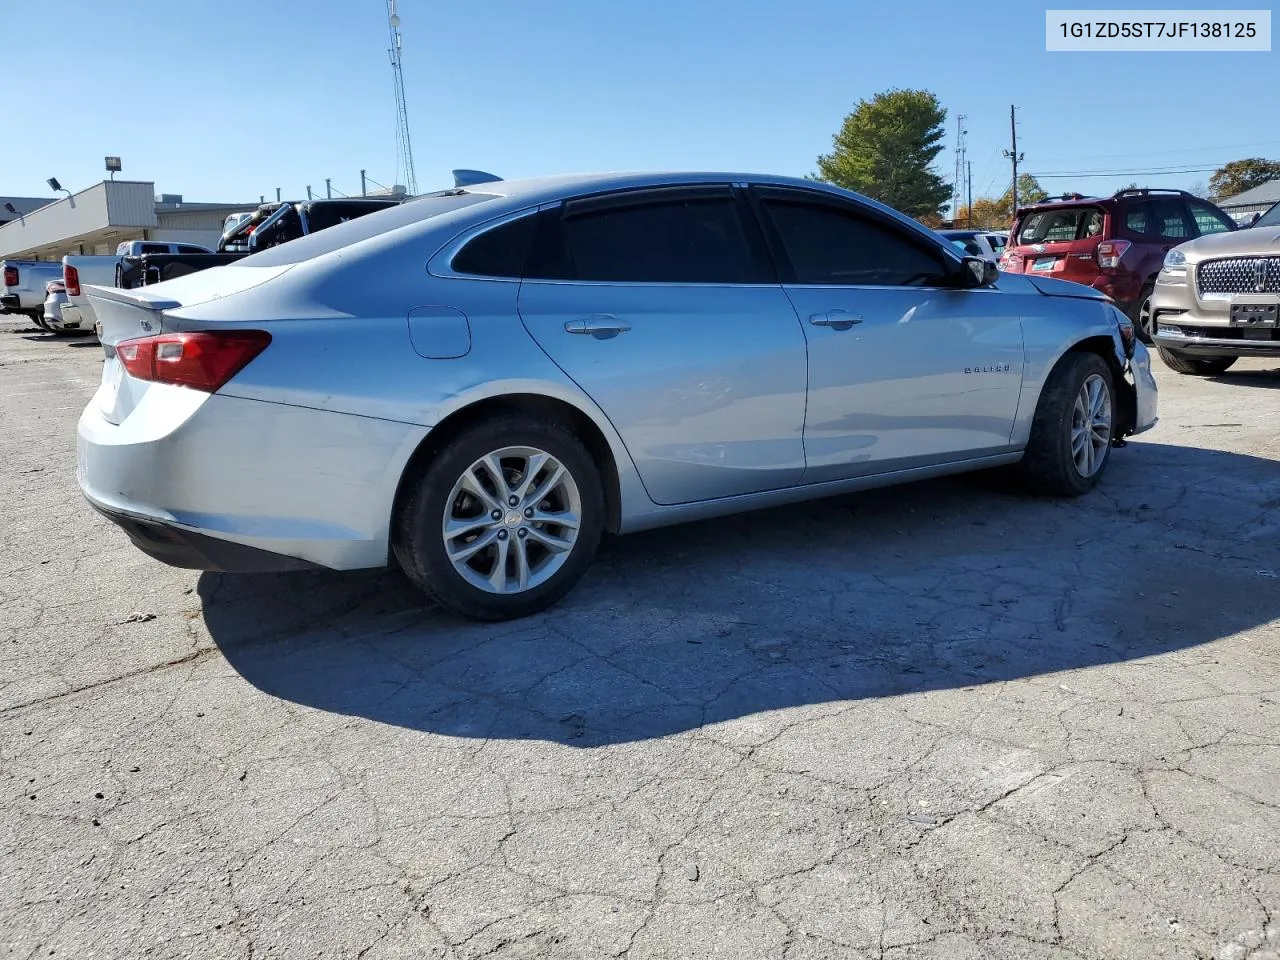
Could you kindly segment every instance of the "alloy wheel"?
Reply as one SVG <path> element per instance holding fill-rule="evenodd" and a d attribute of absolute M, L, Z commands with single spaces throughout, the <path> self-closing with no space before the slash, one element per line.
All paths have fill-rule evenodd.
<path fill-rule="evenodd" d="M 494 451 L 473 462 L 456 481 L 445 505 L 442 532 L 446 554 L 455 571 L 476 588 L 492 594 L 518 594 L 547 582 L 564 564 L 575 546 L 582 521 L 582 498 L 576 481 L 567 467 L 546 451 L 531 446 L 509 446 Z"/>
<path fill-rule="evenodd" d="M 1100 470 L 1106 460 L 1106 453 L 1112 439 L 1112 405 L 1110 391 L 1103 377 L 1095 373 L 1085 379 L 1076 397 L 1072 412 L 1071 431 L 1071 454 L 1077 470 L 1082 477 L 1091 477 Z"/>

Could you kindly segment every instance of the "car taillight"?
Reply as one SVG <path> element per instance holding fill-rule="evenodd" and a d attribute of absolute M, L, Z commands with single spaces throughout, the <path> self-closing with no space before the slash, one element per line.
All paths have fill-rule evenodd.
<path fill-rule="evenodd" d="M 216 392 L 269 345 L 272 337 L 266 331 L 252 330 L 208 331 L 168 334 L 123 341 L 115 345 L 116 353 L 129 374 L 137 379 L 179 385 L 211 393 Z"/>
<path fill-rule="evenodd" d="M 63 282 L 65 286 L 66 293 L 70 296 L 80 296 L 81 292 L 78 275 L 78 270 L 74 266 L 68 265 L 64 265 L 63 270 Z"/>
<path fill-rule="evenodd" d="M 64 281 L 56 280 L 46 282 L 45 292 L 48 294 L 65 291 Z"/>
<path fill-rule="evenodd" d="M 1124 240 L 1110 240 L 1099 243 L 1096 252 L 1096 258 L 1098 265 L 1101 269 L 1115 269 L 1119 267 L 1122 256 L 1130 248 L 1131 242 Z"/>
<path fill-rule="evenodd" d="M 4 282 L 5 286 L 17 286 L 19 281 L 19 273 L 17 267 L 6 267 L 4 270 Z"/>

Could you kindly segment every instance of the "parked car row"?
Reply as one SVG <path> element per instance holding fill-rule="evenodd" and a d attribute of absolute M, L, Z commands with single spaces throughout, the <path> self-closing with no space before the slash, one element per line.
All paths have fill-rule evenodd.
<path fill-rule="evenodd" d="M 787 178 L 713 174 L 600 174 L 454 187 L 247 256 L 231 264 L 138 288 L 87 287 L 104 351 L 103 382 L 79 421 L 78 479 L 86 498 L 152 556 L 182 567 L 250 571 L 318 566 L 344 570 L 398 564 L 412 581 L 450 610 L 485 620 L 524 616 L 555 603 L 583 576 L 602 536 L 968 470 L 1007 466 L 1038 493 L 1075 497 L 1099 483 L 1114 448 L 1156 422 L 1156 385 L 1133 323 L 1101 292 L 1036 271 L 1008 274 L 883 205 L 831 186 Z"/>
<path fill-rule="evenodd" d="M 112 256 L 67 255 L 60 261 L 0 261 L 5 290 L 0 300 L 0 312 L 25 314 L 40 327 L 63 336 L 78 336 L 93 333 L 96 321 L 92 305 L 82 291 L 84 285 L 118 286 L 127 289 L 153 284 L 216 266 L 224 266 L 258 251 L 268 249 L 327 228 L 404 202 L 399 198 L 350 198 L 262 204 L 255 212 L 229 215 L 216 251 L 200 245 L 152 240 L 137 240 L 120 243 Z"/>
<path fill-rule="evenodd" d="M 1213 375 L 1226 371 L 1241 356 L 1280 356 L 1280 204 L 1242 228 L 1215 204 L 1181 190 L 1127 189 L 1103 198 L 1073 194 L 1019 208 L 998 263 L 1003 272 L 1049 276 L 1078 283 L 1104 293 L 1133 320 L 1143 343 L 1154 344 L 1168 368 L 1184 374 Z M 984 245 L 1000 235 L 984 231 L 939 231 L 969 255 L 988 256 Z"/>

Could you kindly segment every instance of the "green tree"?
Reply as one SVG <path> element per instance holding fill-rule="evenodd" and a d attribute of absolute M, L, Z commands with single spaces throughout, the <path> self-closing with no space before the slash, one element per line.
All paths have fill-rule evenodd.
<path fill-rule="evenodd" d="M 1048 199 L 1048 195 L 1034 175 L 1023 173 L 1018 178 L 1018 196 L 1017 207 L 1041 202 Z M 1008 215 L 1012 218 L 1013 210 L 1010 201 L 1010 191 L 1006 190 L 998 202 L 1008 210 Z"/>
<path fill-rule="evenodd" d="M 833 152 L 818 157 L 818 178 L 869 196 L 911 217 L 936 215 L 947 208 L 951 187 L 930 167 L 943 148 L 945 111 L 935 95 L 925 90 L 892 89 L 858 102 L 833 139 Z"/>
<path fill-rule="evenodd" d="M 1280 179 L 1280 161 L 1272 161 L 1259 158 L 1250 158 L 1229 162 L 1214 172 L 1209 181 L 1209 189 L 1213 199 L 1225 199 L 1275 179 Z"/>

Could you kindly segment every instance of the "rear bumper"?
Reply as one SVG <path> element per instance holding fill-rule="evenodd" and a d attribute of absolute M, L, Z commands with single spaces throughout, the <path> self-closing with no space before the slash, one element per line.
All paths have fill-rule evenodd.
<path fill-rule="evenodd" d="M 296 569 L 291 563 L 340 569 L 379 567 L 387 564 L 389 527 L 396 489 L 406 463 L 427 431 L 423 427 L 153 384 L 120 424 L 105 419 L 97 395 L 82 413 L 77 430 L 77 479 L 84 495 L 95 508 L 121 526 L 145 553 L 175 566 L 242 571 Z"/>
<path fill-rule="evenodd" d="M 97 511 L 124 530 L 136 547 L 147 555 L 168 565 L 181 568 L 238 573 L 287 571 L 315 569 L 319 566 L 308 561 L 229 541 L 104 506 L 85 495 L 89 502 Z"/>
<path fill-rule="evenodd" d="M 21 312 L 21 305 L 20 298 L 17 294 L 0 295 L 0 312 L 11 313 Z"/>

